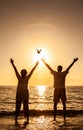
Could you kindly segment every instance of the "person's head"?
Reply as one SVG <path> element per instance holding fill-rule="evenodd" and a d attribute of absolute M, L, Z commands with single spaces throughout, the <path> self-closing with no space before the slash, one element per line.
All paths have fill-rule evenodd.
<path fill-rule="evenodd" d="M 61 65 L 58 65 L 57 70 L 59 72 L 61 72 L 63 68 Z"/>
<path fill-rule="evenodd" d="M 22 69 L 21 72 L 21 76 L 24 78 L 26 75 L 27 74 L 27 70 L 26 69 Z"/>

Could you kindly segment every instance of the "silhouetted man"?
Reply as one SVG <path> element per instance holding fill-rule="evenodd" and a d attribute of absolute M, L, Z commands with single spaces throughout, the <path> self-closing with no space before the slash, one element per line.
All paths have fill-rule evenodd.
<path fill-rule="evenodd" d="M 36 64 L 27 76 L 27 70 L 26 69 L 22 69 L 21 71 L 21 75 L 19 74 L 14 64 L 14 61 L 11 57 L 10 61 L 14 69 L 17 79 L 18 79 L 18 83 L 16 95 L 16 105 L 15 116 L 15 120 L 17 123 L 17 118 L 19 115 L 20 110 L 22 101 L 23 103 L 24 113 L 27 118 L 27 123 L 29 123 L 29 108 L 28 104 L 29 100 L 29 93 L 28 88 L 27 90 L 29 80 L 33 72 L 37 66 L 38 65 L 38 61 Z"/>
<path fill-rule="evenodd" d="M 54 102 L 54 120 L 56 120 L 56 116 L 57 104 L 61 98 L 61 100 L 63 105 L 63 112 L 64 118 L 65 120 L 66 112 L 66 95 L 65 82 L 65 78 L 69 71 L 69 70 L 72 66 L 78 59 L 79 58 L 75 58 L 73 61 L 66 70 L 62 72 L 62 68 L 63 68 L 60 64 L 57 68 L 57 71 L 54 70 L 46 63 L 44 59 L 42 59 L 42 60 L 47 67 L 51 72 L 51 73 L 54 77 L 54 100 L 53 98 Z"/>

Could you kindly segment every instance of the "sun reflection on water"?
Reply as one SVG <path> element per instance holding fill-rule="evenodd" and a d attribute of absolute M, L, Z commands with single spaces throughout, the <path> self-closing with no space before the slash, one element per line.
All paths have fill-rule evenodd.
<path fill-rule="evenodd" d="M 45 116 L 40 116 L 37 120 L 38 124 L 39 122 L 40 124 L 45 122 L 46 121 Z"/>
<path fill-rule="evenodd" d="M 45 110 L 44 109 L 45 104 L 44 106 L 45 100 L 45 94 L 46 86 L 37 86 L 38 94 L 39 96 L 38 100 L 39 104 L 38 103 L 37 109 L 41 110 Z"/>
<path fill-rule="evenodd" d="M 44 97 L 45 89 L 46 91 L 46 86 L 37 86 L 38 93 L 40 97 Z"/>

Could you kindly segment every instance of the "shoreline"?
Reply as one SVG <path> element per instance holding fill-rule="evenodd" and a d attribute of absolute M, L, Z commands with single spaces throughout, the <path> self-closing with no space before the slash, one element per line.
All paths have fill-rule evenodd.
<path fill-rule="evenodd" d="M 40 116 L 30 116 L 29 123 L 30 124 L 25 124 L 25 120 L 23 116 L 20 116 L 18 119 L 18 124 L 16 125 L 15 123 L 14 116 L 5 116 L 0 118 L 0 130 L 44 130 L 42 129 L 49 130 L 61 130 L 59 129 L 63 130 L 76 129 L 83 130 L 83 115 L 79 115 L 78 113 L 78 115 L 71 117 L 66 117 L 66 121 L 64 121 L 63 117 L 58 115 L 57 114 L 56 121 L 57 122 L 53 121 L 53 116 L 42 115 Z"/>
<path fill-rule="evenodd" d="M 39 116 L 43 115 L 48 116 L 52 116 L 53 114 L 53 110 L 29 110 L 29 115 L 32 116 Z M 67 117 L 71 117 L 81 114 L 79 115 L 83 115 L 83 110 L 66 110 L 66 115 Z M 15 114 L 14 115 L 15 112 L 14 111 L 10 112 L 9 112 L 4 111 L 0 112 L 0 117 L 7 116 L 14 116 Z M 63 110 L 57 110 L 57 115 L 62 116 L 63 114 Z M 20 115 L 23 115 L 23 110 L 21 110 L 20 113 Z"/>

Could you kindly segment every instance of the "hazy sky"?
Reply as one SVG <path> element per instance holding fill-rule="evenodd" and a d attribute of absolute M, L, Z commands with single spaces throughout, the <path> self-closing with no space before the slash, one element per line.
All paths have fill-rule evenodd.
<path fill-rule="evenodd" d="M 71 69 L 66 79 L 66 85 L 83 85 L 83 0 L 0 0 L 0 85 L 15 85 L 17 84 L 17 80 L 15 76 L 15 74 L 11 65 L 9 61 L 12 56 L 13 60 L 14 58 L 15 64 L 19 72 L 22 68 L 26 68 L 29 72 L 35 64 L 36 60 L 34 60 L 35 58 L 36 52 L 36 48 L 42 48 L 42 53 L 45 52 L 47 56 L 45 56 L 46 61 L 47 61 L 52 68 L 56 70 L 57 69 L 57 65 L 61 64 L 63 67 L 63 71 L 72 62 L 74 57 L 79 57 L 79 60 L 74 65 Z M 53 78 L 49 71 L 44 65 L 40 63 L 32 76 L 30 80 L 29 85 L 38 85 L 36 84 L 45 85 L 52 85 Z"/>

